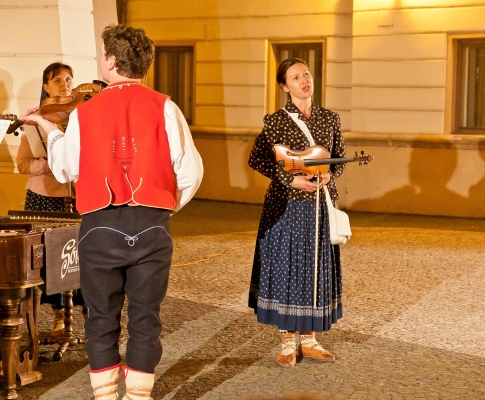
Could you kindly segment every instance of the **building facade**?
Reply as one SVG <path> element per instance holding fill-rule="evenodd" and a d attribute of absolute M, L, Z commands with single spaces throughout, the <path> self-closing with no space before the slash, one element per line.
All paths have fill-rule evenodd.
<path fill-rule="evenodd" d="M 339 181 L 340 207 L 360 211 L 479 217 L 485 216 L 485 205 L 480 200 L 485 194 L 485 71 L 485 0 L 333 0 L 302 2 L 283 0 L 139 0 L 109 1 L 86 1 L 14 1 L 0 0 L 0 19 L 13 21 L 20 2 L 27 8 L 38 2 L 57 12 L 58 26 L 42 43 L 61 43 L 56 51 L 63 60 L 74 61 L 86 56 L 86 67 L 79 65 L 85 76 L 93 73 L 96 54 L 95 42 L 103 23 L 116 18 L 116 3 L 121 19 L 134 26 L 144 28 L 156 44 L 156 59 L 145 83 L 172 96 L 187 117 L 205 166 L 205 176 L 196 198 L 262 203 L 268 180 L 247 167 L 247 162 L 252 143 L 261 130 L 263 116 L 278 109 L 286 101 L 276 84 L 275 75 L 278 61 L 290 56 L 302 57 L 308 61 L 316 82 L 315 101 L 340 114 L 348 155 L 363 151 L 374 156 L 374 161 L 365 168 L 350 162 Z M 26 108 L 26 80 L 31 83 L 30 100 L 35 97 L 40 81 L 15 53 L 15 48 L 0 44 L 7 63 L 2 65 L 4 94 L 0 90 L 0 113 L 16 113 Z M 22 178 L 15 174 L 16 138 L 7 138 L 0 146 L 0 194 L 10 206 L 18 204 Z M 84 37 L 74 35 L 67 29 L 72 9 L 78 10 L 92 27 Z M 40 50 L 20 32 L 16 45 L 40 66 Z M 38 6 L 32 13 L 41 13 Z M 12 185 L 18 190 L 12 195 Z"/>

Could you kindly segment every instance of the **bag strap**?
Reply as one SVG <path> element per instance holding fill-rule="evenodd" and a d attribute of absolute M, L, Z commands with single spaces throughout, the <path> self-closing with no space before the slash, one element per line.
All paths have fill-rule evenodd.
<path fill-rule="evenodd" d="M 283 108 L 298 126 L 300 129 L 305 135 L 309 141 L 311 146 L 315 146 L 315 142 L 307 126 L 303 121 L 298 118 L 298 113 L 291 113 L 284 108 Z"/>
<path fill-rule="evenodd" d="M 313 138 L 307 126 L 303 121 L 298 118 L 298 113 L 292 113 L 288 112 L 285 108 L 283 108 L 298 126 L 307 137 L 309 141 L 311 146 L 315 145 L 314 139 Z M 330 197 L 327 187 L 327 185 L 324 185 L 325 197 L 327 203 L 327 207 L 332 208 L 337 208 L 339 207 L 334 206 Z"/>
<path fill-rule="evenodd" d="M 327 206 L 327 207 L 329 210 L 333 208 L 335 208 L 332 202 L 330 195 L 328 191 L 327 185 L 324 185 L 325 199 Z"/>

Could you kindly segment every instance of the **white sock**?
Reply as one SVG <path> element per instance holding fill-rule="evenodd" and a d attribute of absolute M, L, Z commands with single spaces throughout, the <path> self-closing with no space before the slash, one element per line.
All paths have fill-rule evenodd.
<path fill-rule="evenodd" d="M 303 334 L 300 333 L 300 337 L 301 345 L 304 347 L 308 347 L 313 348 L 317 350 L 324 350 L 318 342 L 316 341 L 314 333 L 309 335 Z"/>
<path fill-rule="evenodd" d="M 288 335 L 285 337 L 281 336 L 282 342 L 282 347 L 281 354 L 285 356 L 291 354 L 295 351 L 296 347 L 296 343 L 295 336 L 294 332 L 282 331 L 280 331 L 281 334 Z"/>

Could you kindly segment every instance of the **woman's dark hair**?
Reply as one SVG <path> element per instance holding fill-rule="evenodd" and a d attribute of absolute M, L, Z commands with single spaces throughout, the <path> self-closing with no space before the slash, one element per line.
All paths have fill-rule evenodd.
<path fill-rule="evenodd" d="M 46 67 L 43 73 L 43 77 L 42 78 L 43 84 L 48 84 L 49 80 L 54 78 L 55 77 L 64 69 L 68 71 L 72 78 L 73 76 L 73 70 L 69 65 L 61 63 L 62 62 L 56 62 L 52 63 Z"/>
<path fill-rule="evenodd" d="M 69 65 L 58 62 L 54 62 L 47 66 L 44 70 L 42 80 L 43 84 L 48 84 L 49 80 L 54 78 L 63 70 L 67 70 L 73 78 L 73 69 Z M 42 84 L 40 104 L 46 98 L 50 96 L 44 89 Z"/>
<path fill-rule="evenodd" d="M 102 34 L 106 56 L 114 56 L 116 59 L 116 66 L 118 74 L 125 77 L 138 79 L 142 78 L 146 75 L 154 57 L 154 43 L 151 39 L 147 37 L 143 29 L 137 29 L 126 25 L 121 24 L 117 25 L 110 25 L 106 27 Z"/>
<path fill-rule="evenodd" d="M 303 60 L 298 58 L 289 58 L 281 62 L 278 68 L 276 78 L 278 83 L 283 85 L 286 84 L 286 78 L 287 70 L 292 66 L 299 63 L 304 64 L 308 69 L 308 67 L 307 63 Z"/>

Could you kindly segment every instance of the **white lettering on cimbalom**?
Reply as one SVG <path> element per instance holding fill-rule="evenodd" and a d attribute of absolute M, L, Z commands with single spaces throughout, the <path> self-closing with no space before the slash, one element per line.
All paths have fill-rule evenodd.
<path fill-rule="evenodd" d="M 62 260 L 61 273 L 61 279 L 63 279 L 68 273 L 79 272 L 79 263 L 78 252 L 75 239 L 70 239 L 65 245 L 62 251 L 62 255 L 61 256 Z"/>

